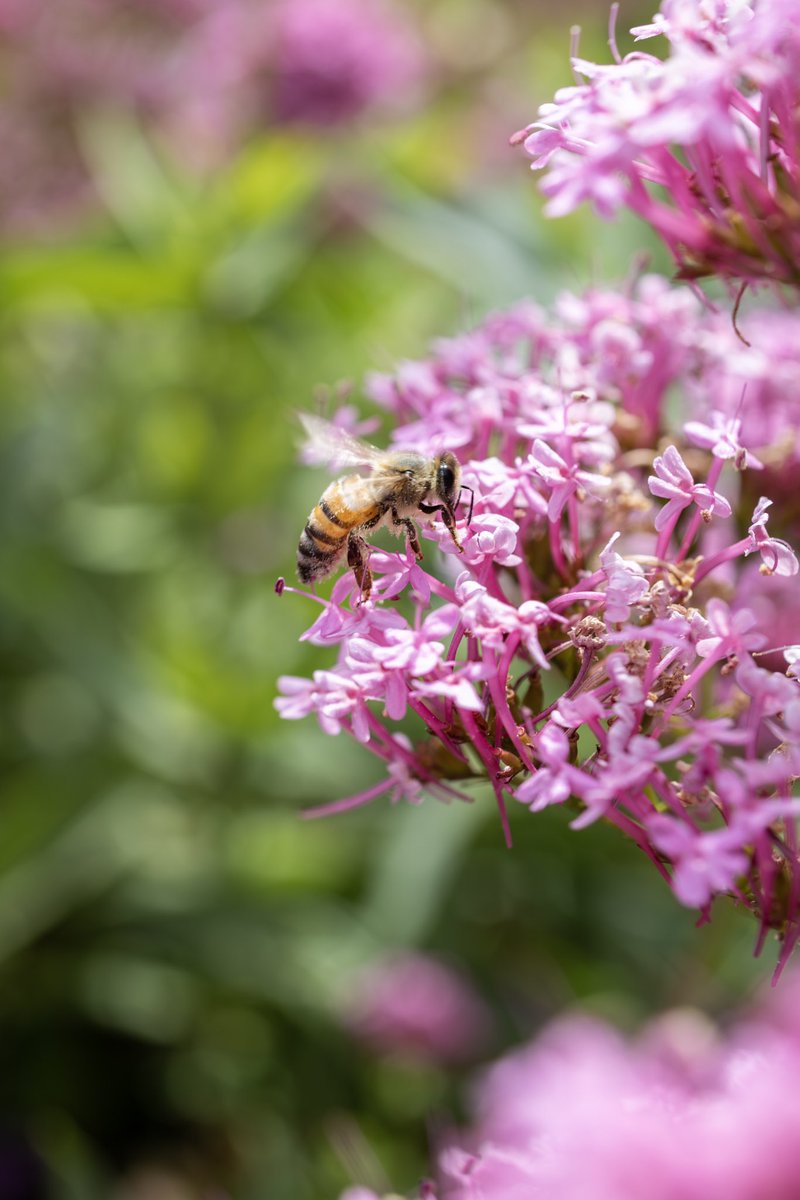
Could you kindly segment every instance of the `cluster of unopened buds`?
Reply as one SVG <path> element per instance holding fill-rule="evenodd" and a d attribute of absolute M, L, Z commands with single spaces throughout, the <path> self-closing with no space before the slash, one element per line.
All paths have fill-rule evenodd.
<path fill-rule="evenodd" d="M 461 554 L 443 523 L 420 514 L 425 557 L 373 549 L 368 562 L 375 581 L 364 603 L 352 571 L 336 581 L 329 601 L 307 592 L 322 610 L 304 637 L 339 654 L 332 666 L 308 678 L 283 677 L 277 705 L 284 718 L 316 717 L 329 735 L 346 732 L 386 763 L 386 778 L 365 792 L 314 811 L 335 813 L 390 793 L 393 800 L 468 799 L 470 780 L 489 780 L 509 840 L 508 800 L 536 812 L 552 805 L 567 805 L 574 828 L 609 820 L 637 844 L 669 883 L 678 899 L 706 914 L 721 893 L 751 908 L 761 926 L 782 935 L 781 965 L 800 934 L 799 798 L 792 794 L 800 773 L 800 631 L 796 557 L 788 542 L 771 530 L 770 516 L 791 522 L 791 506 L 761 496 L 760 480 L 778 484 L 793 464 L 760 450 L 760 412 L 741 396 L 737 405 L 724 412 L 711 404 L 703 419 L 668 419 L 667 391 L 701 386 L 704 360 L 709 394 L 721 337 L 749 356 L 749 384 L 758 395 L 752 354 L 693 308 L 697 301 L 652 278 L 628 292 L 563 298 L 556 320 L 530 305 L 490 318 L 473 333 L 438 344 L 427 362 L 405 364 L 394 377 L 374 377 L 371 396 L 395 413 L 394 445 L 431 454 L 455 450 L 463 465 L 463 482 L 475 492 L 471 516 L 460 510 Z M 598 342 L 625 344 L 625 354 L 596 354 Z"/>

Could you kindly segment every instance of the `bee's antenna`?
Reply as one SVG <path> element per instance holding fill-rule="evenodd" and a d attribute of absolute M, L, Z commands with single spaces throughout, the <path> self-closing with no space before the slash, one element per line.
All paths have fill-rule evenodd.
<path fill-rule="evenodd" d="M 467 526 L 471 522 L 474 504 L 474 489 L 466 485 L 461 484 L 460 492 L 467 491 L 470 493 L 471 497 L 467 519 Z M 459 503 L 461 496 L 459 493 Z"/>

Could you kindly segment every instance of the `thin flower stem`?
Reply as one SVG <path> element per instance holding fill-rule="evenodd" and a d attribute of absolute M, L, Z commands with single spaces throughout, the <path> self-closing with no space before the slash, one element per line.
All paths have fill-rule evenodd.
<path fill-rule="evenodd" d="M 463 725 L 474 747 L 486 769 L 488 778 L 494 791 L 500 817 L 501 825 L 506 845 L 510 850 L 513 845 L 505 802 L 503 796 L 503 783 L 498 779 L 496 760 L 491 748 L 488 744 L 484 735 L 479 729 L 473 713 L 464 710 L 458 710 Z"/>
<path fill-rule="evenodd" d="M 518 637 L 509 639 L 510 652 L 507 646 L 498 665 L 497 673 L 489 674 L 488 683 L 495 709 L 498 726 L 502 725 L 526 769 L 531 772 L 535 767 L 529 751 L 519 736 L 518 727 L 511 712 L 506 692 L 506 682 L 512 660 L 520 639 Z"/>
<path fill-rule="evenodd" d="M 548 529 L 550 548 L 554 567 L 564 580 L 569 578 L 568 566 L 563 551 L 561 533 L 561 520 L 548 521 Z"/>
<path fill-rule="evenodd" d="M 751 546 L 751 540 L 748 536 L 733 545 L 702 561 L 695 572 L 694 580 L 695 586 L 707 575 L 722 563 L 733 560 L 746 552 Z"/>
<path fill-rule="evenodd" d="M 388 792 L 394 785 L 390 778 L 384 780 L 368 789 L 347 798 L 309 808 L 301 811 L 301 819 L 310 820 L 339 814 L 368 804 L 382 794 Z"/>

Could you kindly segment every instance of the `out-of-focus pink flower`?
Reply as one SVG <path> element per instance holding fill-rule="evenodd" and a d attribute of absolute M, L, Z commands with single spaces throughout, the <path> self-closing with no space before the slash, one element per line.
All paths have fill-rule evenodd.
<path fill-rule="evenodd" d="M 179 84 L 169 122 L 178 142 L 190 141 L 189 152 L 204 165 L 228 154 L 247 137 L 267 128 L 288 123 L 329 130 L 371 113 L 402 110 L 414 103 L 429 69 L 423 46 L 408 12 L 391 0 L 272 0 L 223 0 L 197 24 L 179 47 L 175 77 Z"/>
<path fill-rule="evenodd" d="M 699 907 L 706 906 L 716 891 L 734 891 L 737 878 L 746 872 L 747 860 L 741 848 L 738 831 L 725 829 L 702 833 L 693 830 L 687 825 L 663 814 L 657 814 L 648 820 L 648 830 L 655 846 L 667 854 L 675 866 L 673 885 L 676 895 L 688 906 Z"/>
<path fill-rule="evenodd" d="M 705 314 L 691 339 L 697 351 L 697 374 L 686 379 L 687 397 L 693 414 L 701 413 L 712 396 L 714 408 L 731 420 L 741 419 L 741 437 L 748 445 L 756 448 L 766 470 L 763 476 L 755 477 L 750 481 L 776 498 L 796 495 L 796 465 L 800 460 L 800 438 L 796 435 L 800 421 L 800 313 L 787 309 L 756 308 L 742 318 L 742 331 L 749 345 L 732 336 L 730 316 L 723 312 Z"/>
<path fill-rule="evenodd" d="M 57 4 L 32 0 L 12 5 L 3 15 L 0 67 L 3 78 L 3 105 L 0 114 L 0 142 L 4 148 L 0 169 L 0 211 L 5 229 L 36 232 L 64 227 L 98 204 L 92 178 L 80 146 L 80 121 L 102 109 L 126 110 L 140 117 L 152 117 L 171 101 L 174 50 L 178 42 L 205 11 L 209 0 L 142 0 L 138 3 L 107 4 L 100 0 L 62 0 Z"/>
<path fill-rule="evenodd" d="M 791 978 L 777 996 L 723 1040 L 703 1016 L 686 1011 L 665 1014 L 635 1042 L 627 1042 L 607 1025 L 581 1017 L 565 1018 L 544 1031 L 534 1043 L 498 1062 L 479 1083 L 475 1099 L 476 1120 L 458 1143 L 440 1150 L 438 1200 L 526 1200 L 536 1196 L 573 1200 L 607 1200 L 643 1196 L 657 1200 L 767 1200 L 793 1200 L 797 1195 L 796 1161 L 787 1150 L 800 1135 L 800 1105 L 792 1081 L 800 1067 L 800 1024 L 796 978 Z"/>
<path fill-rule="evenodd" d="M 419 1194 L 430 1200 L 624 1200 L 642 1197 L 654 1200 L 796 1200 L 798 1194 L 796 1160 L 790 1149 L 800 1136 L 800 1106 L 795 1081 L 800 1068 L 800 977 L 795 973 L 724 1035 L 700 1012 L 690 1009 L 671 1010 L 654 1019 L 636 1038 L 625 1038 L 607 1023 L 578 1014 L 557 1019 L 533 1041 L 496 1062 L 479 1079 L 473 1095 L 473 1123 L 458 1136 L 451 1134 L 438 1140 L 436 1184 L 425 1183 Z"/>
<path fill-rule="evenodd" d="M 420 80 L 423 69 L 423 50 L 402 7 L 389 5 L 386 0 L 279 0 L 275 18 L 274 102 L 276 119 L 320 125 L 334 125 L 350 119 L 375 106 L 397 107 L 407 103 L 409 92 Z"/>
<path fill-rule="evenodd" d="M 696 445 L 709 449 L 714 456 L 723 459 L 733 459 L 735 464 L 757 469 L 762 466 L 758 459 L 741 444 L 741 431 L 742 421 L 740 417 L 729 417 L 718 411 L 711 411 L 708 423 L 700 421 L 687 422 L 684 428 L 686 436 Z"/>
<path fill-rule="evenodd" d="M 766 575 L 760 571 L 758 562 L 751 560 L 740 576 L 731 602 L 735 608 L 748 608 L 756 615 L 759 628 L 770 630 L 770 645 L 776 648 L 768 653 L 759 652 L 757 660 L 760 665 L 782 672 L 787 670 L 783 647 L 793 646 L 800 638 L 800 613 L 798 609 L 798 582 L 794 576 L 784 576 Z"/>
<path fill-rule="evenodd" d="M 3 75 L 3 108 L 0 119 L 3 159 L 0 168 L 0 211 L 6 227 L 36 231 L 68 223 L 97 205 L 91 172 L 81 149 L 80 125 L 99 112 L 128 112 L 185 166 L 206 170 L 231 156 L 251 137 L 290 121 L 329 129 L 372 111 L 402 109 L 415 101 L 428 64 L 410 14 L 392 0 L 134 0 L 115 4 L 97 0 L 32 0 L 0 7 L 0 69 Z"/>
<path fill-rule="evenodd" d="M 490 1028 L 488 1012 L 471 985 L 454 969 L 431 957 L 420 953 L 403 953 L 377 963 L 357 978 L 346 1000 L 346 1023 L 355 1036 L 379 1053 L 435 1063 L 455 1063 L 477 1058 L 485 1048 Z"/>

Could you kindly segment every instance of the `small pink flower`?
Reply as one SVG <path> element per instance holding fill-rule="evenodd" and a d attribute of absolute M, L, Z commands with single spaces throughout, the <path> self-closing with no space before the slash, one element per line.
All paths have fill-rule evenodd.
<path fill-rule="evenodd" d="M 532 811 L 538 811 L 549 805 L 563 803 L 574 791 L 573 773 L 569 767 L 570 742 L 564 731 L 551 722 L 545 728 L 537 739 L 537 755 L 543 764 L 519 786 L 516 792 L 516 800 L 531 807 Z"/>
<path fill-rule="evenodd" d="M 766 639 L 763 633 L 756 631 L 757 620 L 751 611 L 745 608 L 732 612 L 727 604 L 719 598 L 712 597 L 707 606 L 707 621 L 711 636 L 700 640 L 697 644 L 697 652 L 702 659 L 721 653 L 729 655 L 745 654 L 749 649 L 757 649 L 764 645 Z"/>
<path fill-rule="evenodd" d="M 473 517 L 468 534 L 463 541 L 463 561 L 474 566 L 488 558 L 504 566 L 517 566 L 521 560 L 516 552 L 519 527 L 516 522 L 503 515 L 481 514 Z M 456 552 L 449 537 L 438 533 L 442 548 L 449 553 Z"/>
<path fill-rule="evenodd" d="M 689 825 L 666 815 L 656 814 L 648 820 L 647 827 L 654 844 L 668 855 L 675 865 L 673 888 L 676 896 L 689 907 L 704 907 L 715 893 L 729 891 L 735 888 L 737 877 L 744 874 L 749 862 L 740 845 L 735 831 L 723 830 L 699 833 Z"/>
<path fill-rule="evenodd" d="M 676 447 L 672 445 L 665 450 L 664 454 L 655 458 L 653 464 L 655 475 L 649 477 L 648 485 L 653 495 L 667 499 L 668 503 L 658 513 L 655 520 L 655 528 L 660 531 L 671 525 L 685 508 L 694 503 L 706 518 L 715 515 L 726 517 L 731 513 L 730 504 L 724 497 L 712 491 L 705 484 L 695 484 L 692 475 Z"/>
<path fill-rule="evenodd" d="M 448 674 L 442 673 L 436 677 L 413 681 L 413 690 L 416 695 L 423 697 L 443 697 L 452 702 L 458 709 L 473 712 L 482 712 L 483 704 L 475 689 L 475 679 L 485 678 L 486 668 L 480 664 L 473 664 L 459 671 L 453 671 Z"/>
<path fill-rule="evenodd" d="M 765 497 L 761 497 L 753 514 L 753 519 L 749 529 L 751 544 L 746 554 L 757 549 L 761 556 L 763 573 L 784 576 L 792 576 L 798 573 L 800 565 L 794 552 L 787 542 L 768 535 L 766 527 L 769 515 L 767 511 L 773 502 Z"/>
<path fill-rule="evenodd" d="M 594 496 L 603 496 L 609 491 L 610 481 L 607 477 L 584 471 L 576 465 L 570 465 L 554 450 L 538 437 L 534 444 L 529 460 L 532 470 L 542 479 L 549 489 L 550 497 L 547 513 L 549 520 L 554 522 L 559 519 L 568 500 L 574 495 L 582 496 L 586 492 Z"/>
<path fill-rule="evenodd" d="M 684 432 L 694 444 L 710 450 L 715 457 L 725 460 L 733 459 L 739 468 L 762 469 L 763 465 L 754 455 L 741 444 L 740 438 L 742 422 L 741 418 L 730 417 L 714 409 L 710 414 L 709 423 L 694 421 L 687 422 L 684 427 Z"/>
<path fill-rule="evenodd" d="M 649 587 L 642 566 L 638 563 L 623 558 L 612 548 L 621 535 L 616 532 L 599 556 L 607 580 L 605 616 L 607 620 L 615 623 L 626 621 L 630 615 L 631 607 L 642 599 Z"/>

